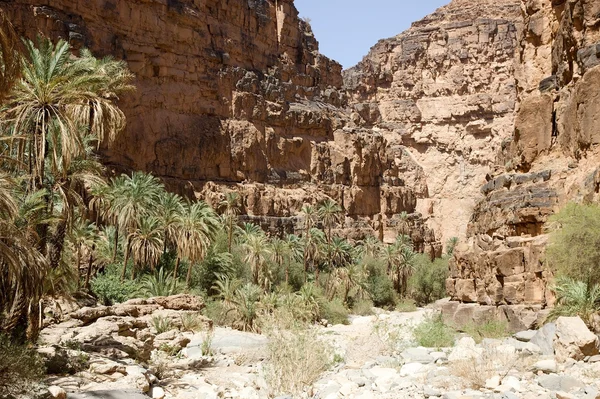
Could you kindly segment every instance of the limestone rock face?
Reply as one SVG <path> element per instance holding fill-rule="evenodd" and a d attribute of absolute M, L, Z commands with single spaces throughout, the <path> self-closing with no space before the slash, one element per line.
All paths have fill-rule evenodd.
<path fill-rule="evenodd" d="M 598 201 L 599 184 L 597 158 L 599 154 L 598 141 L 597 116 L 600 109 L 600 97 L 597 89 L 600 82 L 600 61 L 598 52 L 600 40 L 600 3 L 592 0 L 551 1 L 547 0 L 522 0 L 521 9 L 523 21 L 518 37 L 519 43 L 515 61 L 514 77 L 517 89 L 516 110 L 513 135 L 501 144 L 495 166 L 481 189 L 484 198 L 475 206 L 467 228 L 469 240 L 473 245 L 455 257 L 448 285 L 454 299 L 468 302 L 537 304 L 546 307 L 554 303 L 553 295 L 547 287 L 550 273 L 540 260 L 545 248 L 543 227 L 548 218 L 569 201 Z M 509 270 L 498 267 L 500 259 L 508 259 Z M 495 244 L 481 246 L 482 242 Z M 520 253 L 515 259 L 515 251 Z"/>
<path fill-rule="evenodd" d="M 500 147 L 513 133 L 515 103 L 517 98 L 515 75 L 515 56 L 518 52 L 518 32 L 521 28 L 520 2 L 516 0 L 474 1 L 455 0 L 419 22 L 414 23 L 411 29 L 393 38 L 379 41 L 358 66 L 344 72 L 344 81 L 348 90 L 353 119 L 358 124 L 381 133 L 391 145 L 402 146 L 416 164 L 423 168 L 427 190 L 417 198 L 417 209 L 427 217 L 428 224 L 443 241 L 454 236 L 464 238 L 470 217 L 478 201 L 483 198 L 480 188 L 485 182 L 485 176 L 492 171 Z"/>
<path fill-rule="evenodd" d="M 0 4 L 8 12 L 20 32 L 32 37 L 39 31 L 51 36 L 67 38 L 75 48 L 87 46 L 97 55 L 111 55 L 126 60 L 136 77 L 137 91 L 120 99 L 129 124 L 114 146 L 102 149 L 106 163 L 118 171 L 135 169 L 148 171 L 164 179 L 171 189 L 217 203 L 227 189 L 242 192 L 244 217 L 279 232 L 289 232 L 298 227 L 297 215 L 303 204 L 333 198 L 345 208 L 347 218 L 339 233 L 356 239 L 369 233 L 393 241 L 401 226 L 397 217 L 406 211 L 416 228 L 413 238 L 422 251 L 439 254 L 441 250 L 433 233 L 423 226 L 417 211 L 417 198 L 424 196 L 427 190 L 422 168 L 403 150 L 388 141 L 385 135 L 353 124 L 346 108 L 348 96 L 343 87 L 341 65 L 320 54 L 309 24 L 299 18 L 293 0 L 188 0 L 166 1 L 95 0 L 89 1 L 55 0 L 17 0 Z"/>

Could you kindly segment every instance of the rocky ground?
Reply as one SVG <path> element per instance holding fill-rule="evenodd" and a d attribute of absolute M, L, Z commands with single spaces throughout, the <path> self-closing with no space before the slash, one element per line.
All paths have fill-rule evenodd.
<path fill-rule="evenodd" d="M 349 325 L 315 326 L 318 336 L 332 347 L 335 354 L 335 365 L 300 396 L 307 398 L 334 399 L 338 398 L 375 399 L 400 398 L 540 398 L 600 398 L 600 359 L 597 336 L 590 332 L 579 318 L 562 318 L 538 331 L 524 331 L 504 339 L 485 339 L 479 344 L 468 336 L 459 337 L 454 348 L 422 348 L 414 344 L 413 328 L 435 311 L 429 308 L 410 313 L 377 311 L 373 316 L 351 316 Z M 91 399 L 160 398 L 199 399 L 233 398 L 259 399 L 272 397 L 262 369 L 268 363 L 268 339 L 262 335 L 211 326 L 210 320 L 198 317 L 201 332 L 181 332 L 184 314 L 196 314 L 201 304 L 186 296 L 133 301 L 113 307 L 85 308 L 74 312 L 69 320 L 45 329 L 42 338 L 46 345 L 39 350 L 49 359 L 50 370 L 59 373 L 49 378 L 50 390 L 55 398 Z M 169 319 L 171 328 L 160 334 L 156 331 L 156 318 Z"/>

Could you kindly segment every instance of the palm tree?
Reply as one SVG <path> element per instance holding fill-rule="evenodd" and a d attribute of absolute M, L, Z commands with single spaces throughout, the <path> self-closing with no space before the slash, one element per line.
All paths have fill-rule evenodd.
<path fill-rule="evenodd" d="M 308 254 L 307 252 L 308 244 L 310 241 L 310 232 L 315 223 L 316 223 L 317 213 L 314 207 L 310 205 L 304 205 L 301 210 L 305 220 L 304 232 L 303 236 L 305 244 L 304 257 L 303 256 L 305 283 L 307 279 L 308 267 Z"/>
<path fill-rule="evenodd" d="M 351 244 L 346 240 L 339 237 L 334 237 L 331 244 L 330 251 L 330 257 L 333 267 L 345 267 L 349 265 L 353 262 L 353 248 Z"/>
<path fill-rule="evenodd" d="M 75 263 L 77 272 L 77 282 L 78 288 L 80 283 L 79 272 L 82 261 L 83 250 L 86 249 L 92 259 L 95 246 L 99 239 L 98 231 L 94 223 L 92 223 L 81 217 L 79 217 L 75 223 L 68 236 L 68 239 L 74 248 L 75 252 Z M 88 262 L 84 287 L 88 288 L 89 281 L 91 276 L 93 262 Z"/>
<path fill-rule="evenodd" d="M 407 287 L 408 279 L 414 270 L 416 266 L 415 262 L 416 260 L 416 253 L 413 251 L 412 246 L 401 246 L 397 252 L 397 258 L 398 260 L 395 265 L 396 271 L 397 292 L 403 296 L 405 296 L 407 291 Z"/>
<path fill-rule="evenodd" d="M 65 238 L 72 228 L 74 222 L 77 218 L 76 209 L 83 213 L 85 209 L 84 199 L 89 191 L 88 187 L 98 186 L 105 181 L 100 177 L 104 171 L 103 167 L 94 155 L 88 141 L 88 137 L 84 137 L 85 152 L 78 155 L 69 165 L 68 170 L 62 171 L 63 162 L 59 163 L 59 175 L 47 174 L 47 183 L 50 189 L 49 214 L 56 217 L 56 225 L 54 231 L 50 236 L 49 244 L 49 256 L 51 268 L 56 269 L 61 261 Z M 59 215 L 53 215 L 56 210 Z"/>
<path fill-rule="evenodd" d="M 39 306 L 43 292 L 44 280 L 49 268 L 47 258 L 31 243 L 37 241 L 35 223 L 39 222 L 40 209 L 44 209 L 43 192 L 26 195 L 19 193 L 15 194 L 14 189 L 18 187 L 10 178 L 0 173 L 0 313 L 4 315 L 0 323 L 0 331 L 10 332 L 24 320 L 27 320 L 29 338 L 35 339 L 39 330 Z"/>
<path fill-rule="evenodd" d="M 109 191 L 109 198 L 111 202 L 109 209 L 110 218 L 114 221 L 117 228 L 119 230 L 127 235 L 127 240 L 125 248 L 125 257 L 121 274 L 121 281 L 124 281 L 127 265 L 130 257 L 131 235 L 137 228 L 141 220 L 152 215 L 156 209 L 160 198 L 164 192 L 164 188 L 158 179 L 149 174 L 141 172 L 135 172 L 130 176 L 124 175 L 111 181 L 111 188 Z"/>
<path fill-rule="evenodd" d="M 236 192 L 229 192 L 225 194 L 225 198 L 220 204 L 220 208 L 223 209 L 223 214 L 225 218 L 227 226 L 228 240 L 228 252 L 231 253 L 234 228 L 233 228 L 237 221 L 237 216 L 240 212 L 239 205 L 239 194 Z"/>
<path fill-rule="evenodd" d="M 251 272 L 254 284 L 259 285 L 265 289 L 267 289 L 270 281 L 270 277 L 265 269 L 265 264 L 267 259 L 272 253 L 267 237 L 261 231 L 261 233 L 249 235 L 243 245 L 243 247 L 246 253 L 245 260 L 251 267 Z"/>
<path fill-rule="evenodd" d="M 287 241 L 276 237 L 270 241 L 271 258 L 279 270 L 281 270 L 286 259 L 288 259 L 291 253 L 290 248 Z M 287 284 L 289 277 L 289 270 L 290 269 L 286 268 L 285 273 L 285 280 Z"/>
<path fill-rule="evenodd" d="M 178 234 L 177 241 L 178 257 L 174 274 L 177 279 L 177 268 L 182 257 L 186 259 L 190 262 L 186 278 L 186 285 L 189 289 L 194 264 L 203 260 L 219 226 L 218 217 L 212 208 L 202 201 L 190 203 L 186 203 L 183 211 L 179 218 L 177 225 Z"/>
<path fill-rule="evenodd" d="M 308 264 L 312 265 L 312 269 L 314 269 L 316 273 L 316 278 L 318 278 L 318 264 L 323 258 L 323 248 L 326 241 L 324 233 L 320 230 L 316 228 L 312 228 L 303 238 L 304 244 L 305 275 L 305 282 L 307 278 L 306 274 L 308 270 Z"/>
<path fill-rule="evenodd" d="M 136 266 L 141 269 L 148 264 L 153 271 L 160 258 L 163 247 L 163 230 L 159 219 L 153 216 L 140 218 L 135 230 L 129 234 L 128 239 L 130 243 L 132 256 L 134 261 L 131 277 L 132 281 L 135 277 Z"/>
<path fill-rule="evenodd" d="M 374 236 L 366 236 L 362 241 L 360 247 L 360 251 L 362 256 L 366 256 L 374 258 L 379 254 L 382 249 L 382 245 L 381 241 Z"/>
<path fill-rule="evenodd" d="M 18 160 L 27 167 L 30 178 L 30 190 L 44 188 L 45 163 L 49 161 L 50 171 L 58 175 L 58 165 L 62 162 L 62 170 L 66 171 L 74 157 L 84 151 L 84 145 L 79 127 L 84 125 L 99 144 L 106 139 L 110 142 L 124 126 L 124 116 L 114 102 L 119 94 L 133 88 L 129 84 L 133 76 L 127 69 L 124 62 L 114 61 L 108 58 L 100 61 L 94 58 L 89 51 L 82 51 L 79 58 L 71 57 L 71 49 L 67 42 L 60 40 L 55 47 L 49 39 L 39 38 L 36 44 L 28 40 L 24 41 L 28 59 L 23 58 L 23 77 L 15 85 L 9 96 L 3 116 L 14 126 L 11 144 Z"/>
<path fill-rule="evenodd" d="M 173 245 L 177 235 L 177 228 L 179 217 L 184 209 L 184 204 L 182 198 L 177 194 L 166 192 L 159 199 L 159 205 L 157 215 L 163 229 L 164 245 L 163 250 L 163 254 L 166 253 L 168 245 Z"/>
<path fill-rule="evenodd" d="M 342 208 L 334 201 L 330 199 L 328 199 L 321 203 L 318 209 L 318 214 L 327 230 L 328 263 L 328 267 L 332 267 L 332 263 L 331 244 L 332 238 L 331 231 L 333 226 L 338 223 L 340 219 L 343 212 Z"/>

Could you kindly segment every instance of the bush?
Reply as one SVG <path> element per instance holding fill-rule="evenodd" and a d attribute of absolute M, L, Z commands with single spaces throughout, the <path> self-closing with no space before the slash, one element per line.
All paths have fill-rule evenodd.
<path fill-rule="evenodd" d="M 460 329 L 463 331 L 474 339 L 478 343 L 487 338 L 497 339 L 504 338 L 510 335 L 508 323 L 504 321 L 499 321 L 491 320 L 482 324 L 478 324 L 472 323 L 468 324 Z"/>
<path fill-rule="evenodd" d="M 273 396 L 289 394 L 295 397 L 300 395 L 306 387 L 310 386 L 331 366 L 332 351 L 324 342 L 320 340 L 314 330 L 298 326 L 288 329 L 281 326 L 294 325 L 289 320 L 279 323 L 275 318 L 271 323 L 271 328 L 267 329 L 269 360 L 265 367 L 265 377 Z"/>
<path fill-rule="evenodd" d="M 178 280 L 173 277 L 172 274 L 168 273 L 164 268 L 160 268 L 154 275 L 146 275 L 142 280 L 140 292 L 144 297 L 154 297 L 169 296 L 181 293 L 183 291 L 179 284 Z"/>
<path fill-rule="evenodd" d="M 105 305 L 112 305 L 116 303 L 121 303 L 133 297 L 140 289 L 139 285 L 134 281 L 126 280 L 122 282 L 120 280 L 118 266 L 112 265 L 106 268 L 105 274 L 98 274 L 91 282 L 91 292 Z"/>
<path fill-rule="evenodd" d="M 185 313 L 181 315 L 181 331 L 197 332 L 203 330 L 204 323 L 201 319 L 198 314 L 194 313 Z"/>
<path fill-rule="evenodd" d="M 414 312 L 418 309 L 416 305 L 414 300 L 408 299 L 403 299 L 398 302 L 395 309 L 396 311 L 405 313 Z"/>
<path fill-rule="evenodd" d="M 349 314 L 348 310 L 344 305 L 341 300 L 337 298 L 331 301 L 325 301 L 321 302 L 319 307 L 320 313 L 320 318 L 327 320 L 328 323 L 333 325 L 338 324 L 349 324 L 348 316 Z"/>
<path fill-rule="evenodd" d="M 455 331 L 443 322 L 441 315 L 435 315 L 429 317 L 413 329 L 413 335 L 418 344 L 424 347 L 435 348 L 450 347 L 454 345 Z"/>
<path fill-rule="evenodd" d="M 156 330 L 157 334 L 161 334 L 165 332 L 169 331 L 174 328 L 173 327 L 171 320 L 163 316 L 157 315 L 152 317 L 151 323 L 155 330 Z"/>
<path fill-rule="evenodd" d="M 596 205 L 583 205 L 570 203 L 557 214 L 550 218 L 550 226 L 554 229 L 550 236 L 550 244 L 547 249 L 546 261 L 559 275 L 575 279 L 585 276 L 585 283 L 590 288 L 594 285 L 600 284 L 600 238 L 600 207 Z"/>
<path fill-rule="evenodd" d="M 448 273 L 448 261 L 445 259 L 436 259 L 432 262 L 425 255 L 419 255 L 417 259 L 416 267 L 409 281 L 409 289 L 410 295 L 416 302 L 420 306 L 426 305 L 444 297 L 446 295 L 445 286 Z"/>
<path fill-rule="evenodd" d="M 228 312 L 230 308 L 226 307 L 224 303 L 220 300 L 207 300 L 205 306 L 203 310 L 203 315 L 212 320 L 215 325 L 220 326 L 229 326 L 233 325 L 234 320 L 232 312 Z"/>
<path fill-rule="evenodd" d="M 598 285 L 588 286 L 586 283 L 565 277 L 558 277 L 553 288 L 556 294 L 556 304 L 550 313 L 549 319 L 553 320 L 561 316 L 579 316 L 589 326 L 594 329 L 593 316 L 600 311 L 600 288 Z"/>
<path fill-rule="evenodd" d="M 363 299 L 361 300 L 356 300 L 352 308 L 352 313 L 356 315 L 363 316 L 367 316 L 372 315 L 374 314 L 373 309 L 374 303 L 370 300 Z"/>
<path fill-rule="evenodd" d="M 12 342 L 9 337 L 0 334 L 0 397 L 8 397 L 15 395 L 30 393 L 34 384 L 42 380 L 45 373 L 45 369 L 42 360 L 35 350 L 26 347 Z"/>
<path fill-rule="evenodd" d="M 386 273 L 386 266 L 383 262 L 370 258 L 365 258 L 363 261 L 368 274 L 366 286 L 366 289 L 375 306 L 380 307 L 394 307 L 396 302 L 396 293 L 392 282 Z"/>

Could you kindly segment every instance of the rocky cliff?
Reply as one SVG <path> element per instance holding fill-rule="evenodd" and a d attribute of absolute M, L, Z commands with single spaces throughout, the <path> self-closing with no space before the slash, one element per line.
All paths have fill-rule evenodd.
<path fill-rule="evenodd" d="M 383 134 L 354 125 L 347 110 L 348 96 L 343 88 L 341 66 L 318 52 L 318 44 L 308 24 L 300 19 L 292 0 L 154 0 L 144 1 L 110 0 L 77 1 L 65 0 L 0 1 L 0 6 L 9 12 L 18 29 L 31 38 L 38 30 L 53 37 L 65 37 L 76 47 L 87 46 L 97 55 L 109 54 L 126 60 L 136 76 L 137 92 L 121 100 L 129 124 L 115 145 L 102 151 L 107 164 L 117 170 L 138 169 L 148 171 L 166 180 L 173 189 L 217 203 L 225 190 L 241 191 L 243 199 L 243 214 L 267 228 L 281 232 L 295 230 L 302 222 L 297 216 L 302 205 L 331 197 L 343 206 L 347 217 L 340 233 L 356 239 L 368 234 L 392 237 L 408 222 L 418 248 L 429 253 L 440 253 L 440 247 L 432 231 L 425 227 L 416 211 L 417 198 L 425 188 L 423 171 L 405 154 L 390 146 Z"/>
<path fill-rule="evenodd" d="M 427 218 L 428 224 L 443 241 L 454 236 L 464 238 L 469 220 L 478 201 L 483 198 L 480 188 L 485 182 L 485 178 L 494 168 L 497 152 L 504 141 L 512 136 L 517 95 L 515 75 L 515 57 L 518 47 L 517 34 L 522 25 L 519 0 L 473 1 L 455 0 L 419 22 L 414 23 L 411 29 L 393 38 L 380 41 L 360 64 L 344 73 L 354 120 L 359 125 L 382 134 L 392 147 L 402 148 L 411 160 L 423 171 L 425 187 L 417 192 L 417 209 Z"/>
<path fill-rule="evenodd" d="M 588 0 L 522 0 L 523 29 L 520 33 L 515 76 L 518 91 L 514 133 L 502 146 L 498 156 L 499 167 L 482 188 L 485 197 L 476 207 L 468 226 L 469 240 L 460 249 L 452 265 L 448 288 L 456 300 L 492 305 L 522 303 L 538 308 L 550 305 L 555 301 L 547 285 L 551 276 L 543 262 L 543 253 L 547 239 L 544 228 L 547 218 L 568 201 L 597 201 L 600 185 L 598 163 L 600 137 L 598 133 L 597 120 L 600 113 L 600 2 Z"/>
<path fill-rule="evenodd" d="M 491 306 L 525 304 L 543 308 L 554 301 L 546 285 L 550 275 L 543 264 L 544 222 L 567 200 L 596 200 L 600 191 L 600 172 L 596 162 L 600 140 L 596 124 L 600 109 L 600 2 L 589 0 L 454 0 L 398 36 L 378 42 L 360 64 L 342 74 L 340 65 L 320 54 L 310 26 L 299 18 L 292 0 L 97 0 L 82 2 L 66 0 L 0 0 L 20 31 L 31 37 L 38 31 L 68 39 L 75 47 L 88 46 L 98 55 L 110 54 L 126 60 L 137 77 L 137 92 L 120 101 L 130 124 L 115 146 L 103 149 L 104 160 L 116 170 L 142 169 L 162 177 L 175 190 L 217 203 L 226 189 L 242 192 L 244 217 L 277 232 L 294 231 L 302 224 L 298 214 L 302 205 L 330 197 L 342 204 L 347 216 L 339 232 L 354 239 L 372 233 L 389 242 L 408 227 L 419 250 L 439 255 L 441 242 L 455 235 L 463 240 L 451 265 L 448 290 L 454 299 Z"/>

